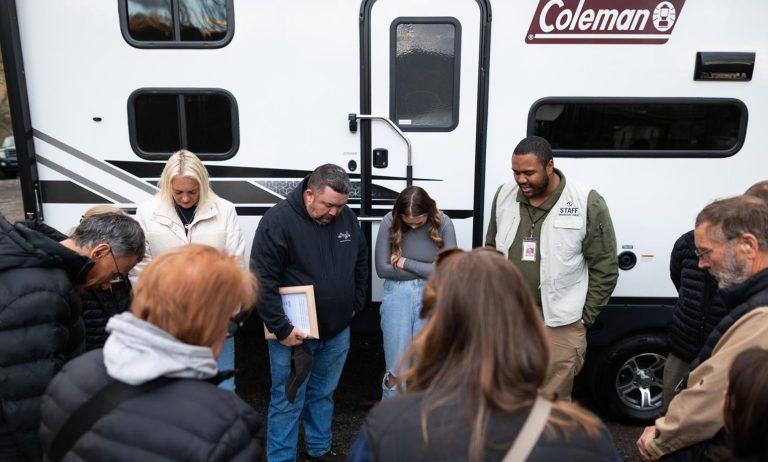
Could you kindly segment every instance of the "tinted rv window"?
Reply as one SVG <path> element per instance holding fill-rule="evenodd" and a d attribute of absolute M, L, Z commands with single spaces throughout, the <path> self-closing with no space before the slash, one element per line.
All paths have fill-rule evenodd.
<path fill-rule="evenodd" d="M 221 160 L 232 157 L 239 147 L 238 120 L 237 106 L 232 95 L 223 90 L 182 89 L 178 90 L 160 89 L 145 89 L 134 92 L 130 97 L 128 106 L 130 139 L 133 149 L 141 157 L 149 159 L 167 159 L 175 150 L 188 149 L 203 159 Z"/>
<path fill-rule="evenodd" d="M 611 98 L 603 99 L 568 99 L 549 98 L 539 101 L 532 107 L 529 120 L 529 133 L 545 137 L 550 141 L 557 156 L 597 157 L 726 157 L 734 154 L 740 149 L 744 139 L 747 121 L 747 108 L 742 102 L 732 99 L 679 99 L 673 98 L 651 99 L 636 98 L 628 99 Z"/>
<path fill-rule="evenodd" d="M 138 146 L 143 152 L 152 153 L 164 152 L 171 153 L 180 149 L 179 127 L 179 116 L 177 106 L 177 95 L 143 95 L 137 96 L 134 102 L 135 128 L 136 138 Z"/>
<path fill-rule="evenodd" d="M 132 38 L 138 41 L 168 41 L 173 39 L 172 10 L 170 0 L 127 0 L 128 16 L 128 29 Z"/>
<path fill-rule="evenodd" d="M 459 22 L 453 18 L 399 18 L 391 25 L 390 94 L 390 117 L 403 131 L 451 131 L 458 125 L 459 100 L 460 43 L 461 29 Z"/>
<path fill-rule="evenodd" d="M 142 48 L 219 47 L 226 45 L 232 37 L 232 24 L 233 0 L 121 0 L 120 5 L 121 22 L 124 36 L 131 45 Z"/>

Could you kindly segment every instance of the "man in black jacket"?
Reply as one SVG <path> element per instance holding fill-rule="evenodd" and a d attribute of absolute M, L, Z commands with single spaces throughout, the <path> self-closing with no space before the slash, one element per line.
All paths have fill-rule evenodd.
<path fill-rule="evenodd" d="M 70 237 L 58 242 L 22 223 L 12 225 L 0 216 L 0 461 L 40 460 L 42 456 L 37 434 L 39 423 L 40 398 L 52 378 L 66 362 L 84 351 L 84 331 L 80 293 L 87 288 L 97 286 L 109 288 L 111 280 L 124 276 L 144 255 L 144 236 L 139 224 L 129 217 L 112 214 L 106 214 L 83 220 Z"/>
<path fill-rule="evenodd" d="M 675 389 L 682 379 L 688 376 L 690 362 L 694 360 L 710 333 L 727 312 L 717 289 L 717 282 L 709 272 L 700 268 L 694 238 L 694 231 L 692 230 L 679 237 L 674 246 L 670 258 L 670 276 L 678 292 L 678 299 L 672 315 L 667 335 L 668 344 L 670 351 L 665 364 L 663 375 L 663 395 L 665 412 L 675 394 Z"/>
<path fill-rule="evenodd" d="M 268 458 L 270 462 L 295 460 L 300 415 L 303 420 L 308 460 L 326 458 L 334 454 L 331 449 L 331 428 L 333 408 L 333 395 L 340 377 L 349 347 L 349 325 L 354 314 L 364 308 L 368 274 L 367 246 L 354 213 L 346 205 L 351 187 L 348 176 L 344 170 L 334 164 L 326 164 L 319 167 L 283 200 L 267 212 L 260 222 L 253 242 L 251 260 L 263 286 L 262 298 L 257 307 L 258 313 L 268 329 L 276 335 L 278 341 L 268 342 L 272 382 L 268 421 Z M 313 285 L 320 340 L 311 340 L 287 318 L 278 291 L 279 287 Z M 292 350 L 303 342 L 313 356 L 313 363 L 305 383 L 299 387 L 292 403 L 286 396 L 286 383 L 291 373 Z"/>

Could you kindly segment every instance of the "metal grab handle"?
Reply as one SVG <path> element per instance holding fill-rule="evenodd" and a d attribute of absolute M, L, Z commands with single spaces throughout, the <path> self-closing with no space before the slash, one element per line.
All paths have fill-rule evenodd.
<path fill-rule="evenodd" d="M 392 129 L 406 142 L 407 148 L 407 153 L 406 178 L 407 186 L 411 186 L 413 181 L 412 152 L 411 143 L 409 139 L 395 123 L 386 117 L 366 114 L 367 115 L 350 113 L 348 116 L 350 132 L 357 132 L 357 120 L 363 119 L 370 120 L 379 120 L 387 122 Z"/>

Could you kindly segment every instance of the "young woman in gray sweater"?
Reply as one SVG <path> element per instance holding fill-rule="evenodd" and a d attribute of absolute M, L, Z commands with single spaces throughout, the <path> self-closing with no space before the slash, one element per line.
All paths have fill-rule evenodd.
<path fill-rule="evenodd" d="M 449 217 L 438 209 L 435 202 L 424 189 L 410 185 L 397 196 L 392 212 L 385 215 L 379 228 L 375 252 L 375 264 L 377 275 L 385 281 L 380 310 L 386 368 L 382 385 L 382 399 L 394 396 L 399 380 L 397 376 L 400 358 L 410 343 L 415 333 L 419 331 L 424 322 L 420 315 L 424 282 L 434 272 L 434 259 L 441 249 L 457 246 L 454 227 Z"/>

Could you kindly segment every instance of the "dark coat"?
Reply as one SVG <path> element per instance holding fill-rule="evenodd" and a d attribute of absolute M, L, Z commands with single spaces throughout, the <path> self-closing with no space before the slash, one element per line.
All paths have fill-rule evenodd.
<path fill-rule="evenodd" d="M 468 457 L 471 430 L 465 418 L 467 411 L 465 398 L 455 398 L 430 412 L 427 422 L 429 445 L 424 445 L 421 426 L 421 410 L 425 395 L 422 391 L 403 395 L 384 401 L 374 408 L 366 419 L 363 429 L 366 445 L 371 461 L 457 461 L 465 461 Z M 621 460 L 606 428 L 601 425 L 597 438 L 591 438 L 580 430 L 575 430 L 566 436 L 550 422 L 545 428 L 543 436 L 537 442 L 527 461 L 534 462 L 567 461 L 584 462 L 616 461 Z M 519 432 L 529 412 L 529 408 L 519 413 L 511 414 L 492 411 L 487 428 L 485 461 L 501 461 Z M 363 449 L 357 443 L 349 460 L 366 460 Z M 558 417 L 567 421 L 572 419 L 567 415 L 554 410 Z"/>
<path fill-rule="evenodd" d="M 73 286 L 84 282 L 93 262 L 21 223 L 12 226 L 0 216 L 0 424 L 4 430 L 14 435 L 20 448 L 34 459 L 39 459 L 40 453 L 37 432 L 39 417 L 40 398 L 53 377 L 67 361 L 84 351 L 84 328 L 81 316 L 81 301 Z"/>
<path fill-rule="evenodd" d="M 308 177 L 289 194 L 286 199 L 270 209 L 260 221 L 254 239 L 251 256 L 255 271 L 262 283 L 263 289 L 261 299 L 257 306 L 258 313 L 269 329 L 281 340 L 289 335 L 293 327 L 285 315 L 278 291 L 278 287 L 313 285 L 321 340 L 334 337 L 349 325 L 354 312 L 364 308 L 369 269 L 367 245 L 356 216 L 346 205 L 331 223 L 324 225 L 316 223 L 307 213 L 302 194 L 307 187 Z"/>
<path fill-rule="evenodd" d="M 128 279 L 112 284 L 111 290 L 104 290 L 97 287 L 87 290 L 83 295 L 83 319 L 85 324 L 86 346 L 87 351 L 103 347 L 108 335 L 106 331 L 106 324 L 111 316 L 127 311 L 130 307 L 132 286 Z"/>
<path fill-rule="evenodd" d="M 695 253 L 694 233 L 690 231 L 679 238 L 673 248 L 670 260 L 670 276 L 678 292 L 678 299 L 672 314 L 668 332 L 668 342 L 671 353 L 689 363 L 697 356 L 710 333 L 727 312 L 718 291 L 717 282 L 709 272 L 698 268 L 699 260 Z"/>
<path fill-rule="evenodd" d="M 102 348 L 107 338 L 106 325 L 110 317 L 128 310 L 130 308 L 132 287 L 130 281 L 127 280 L 112 284 L 111 290 L 104 290 L 98 287 L 94 287 L 85 291 L 82 295 L 82 315 L 85 326 L 85 341 L 86 351 L 98 348 Z M 58 242 L 65 240 L 67 236 L 39 220 L 28 219 L 23 222 L 25 226 L 38 232 Z"/>
<path fill-rule="evenodd" d="M 206 381 L 190 379 L 177 379 L 122 402 L 82 435 L 65 457 L 64 461 L 166 462 L 170 460 L 197 461 L 260 461 L 263 457 L 264 434 L 261 420 L 257 413 L 233 392 L 221 389 Z M 88 399 L 113 380 L 107 374 L 104 365 L 103 350 L 93 350 L 68 363 L 54 379 L 43 398 L 40 437 L 44 450 L 48 451 L 55 435 L 69 416 L 82 406 Z"/>

